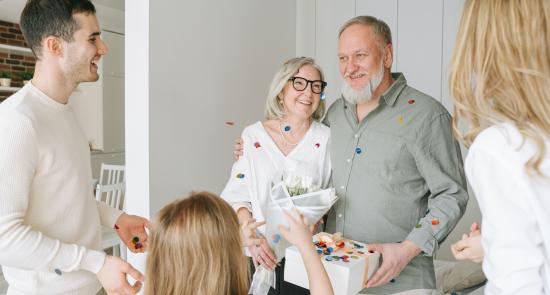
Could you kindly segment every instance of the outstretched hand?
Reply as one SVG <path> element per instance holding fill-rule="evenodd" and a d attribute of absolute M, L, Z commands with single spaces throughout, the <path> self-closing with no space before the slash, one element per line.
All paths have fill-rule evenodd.
<path fill-rule="evenodd" d="M 144 277 L 141 273 L 125 261 L 117 257 L 107 256 L 103 266 L 97 274 L 98 279 L 108 295 L 123 295 L 136 294 L 141 288 Z M 133 277 L 136 281 L 134 285 L 130 285 L 127 280 L 127 275 Z"/>
<path fill-rule="evenodd" d="M 454 257 L 458 260 L 470 260 L 474 262 L 478 263 L 482 262 L 484 255 L 484 251 L 481 244 L 481 232 L 478 224 L 474 222 L 471 226 L 469 234 L 463 234 L 462 239 L 451 246 L 451 250 Z"/>
<path fill-rule="evenodd" d="M 310 226 L 308 224 L 307 220 L 297 209 L 293 208 L 292 210 L 284 211 L 284 216 L 289 224 L 289 229 L 284 228 L 282 225 L 278 225 L 278 228 L 284 238 L 291 243 L 297 246 L 297 248 L 302 249 L 308 246 L 312 246 L 312 234 Z"/>
<path fill-rule="evenodd" d="M 256 219 L 249 219 L 245 221 L 244 221 L 242 225 L 241 226 L 241 233 L 243 244 L 245 247 L 252 246 L 257 246 L 261 245 L 262 241 L 262 238 L 258 238 L 256 235 L 256 229 L 266 223 L 265 221 L 257 222 Z"/>
<path fill-rule="evenodd" d="M 412 241 L 406 240 L 401 243 L 368 244 L 368 250 L 371 251 L 380 252 L 382 256 L 382 263 L 379 268 L 368 281 L 367 288 L 380 286 L 388 282 L 399 275 L 400 273 L 414 257 L 418 255 L 421 251 Z"/>
<path fill-rule="evenodd" d="M 129 250 L 135 253 L 142 253 L 146 251 L 147 247 L 147 241 L 148 235 L 145 228 L 149 226 L 149 222 L 147 219 L 134 215 L 130 215 L 123 213 L 116 221 L 115 228 L 121 240 L 125 243 Z"/>

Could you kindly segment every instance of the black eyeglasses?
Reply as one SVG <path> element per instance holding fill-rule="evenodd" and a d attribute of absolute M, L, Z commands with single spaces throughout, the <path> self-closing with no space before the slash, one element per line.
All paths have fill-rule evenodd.
<path fill-rule="evenodd" d="M 292 77 L 288 80 L 293 82 L 292 83 L 292 84 L 295 90 L 299 91 L 303 91 L 307 88 L 308 84 L 311 84 L 311 88 L 312 92 L 316 94 L 320 94 L 328 84 L 324 81 L 320 80 L 311 81 L 301 77 Z"/>

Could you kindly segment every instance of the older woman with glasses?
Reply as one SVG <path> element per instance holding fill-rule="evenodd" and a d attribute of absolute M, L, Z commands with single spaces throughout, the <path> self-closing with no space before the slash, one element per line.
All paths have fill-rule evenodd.
<path fill-rule="evenodd" d="M 298 57 L 285 62 L 275 75 L 270 87 L 265 110 L 266 119 L 255 123 L 245 128 L 242 134 L 243 155 L 233 166 L 230 178 L 221 196 L 233 206 L 241 223 L 252 219 L 263 220 L 270 197 L 271 184 L 281 181 L 281 178 L 290 175 L 306 174 L 319 189 L 328 187 L 331 170 L 328 148 L 330 133 L 329 128 L 318 122 L 324 114 L 325 104 L 322 98 L 324 89 L 327 83 L 323 81 L 323 74 L 312 58 Z M 247 252 L 255 266 L 261 265 L 268 269 L 274 269 L 278 260 L 271 250 L 265 237 L 265 229 L 261 226 L 258 231 L 259 244 L 247 247 Z M 276 269 L 276 289 L 271 289 L 269 294 L 310 294 L 306 290 L 283 281 L 284 259 Z"/>

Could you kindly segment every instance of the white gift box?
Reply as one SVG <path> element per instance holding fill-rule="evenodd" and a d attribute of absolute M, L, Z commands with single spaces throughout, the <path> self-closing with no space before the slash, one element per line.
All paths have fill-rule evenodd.
<path fill-rule="evenodd" d="M 339 234 L 332 235 L 327 233 L 318 233 L 313 237 L 313 241 L 316 246 L 317 251 L 331 282 L 335 295 L 354 295 L 359 293 L 364 287 L 368 280 L 379 267 L 380 252 L 368 253 L 366 244 L 341 238 Z M 285 259 L 286 257 L 284 279 L 288 282 L 309 289 L 309 284 L 305 267 L 301 256 L 296 246 L 286 248 Z M 333 249 L 331 252 L 329 248 Z"/>

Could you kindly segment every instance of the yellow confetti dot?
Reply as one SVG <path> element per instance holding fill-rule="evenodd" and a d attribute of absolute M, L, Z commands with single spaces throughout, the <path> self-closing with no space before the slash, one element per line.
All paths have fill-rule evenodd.
<path fill-rule="evenodd" d="M 402 125 L 404 124 L 404 120 L 403 116 L 399 116 L 398 118 L 398 122 L 401 126 Z"/>

